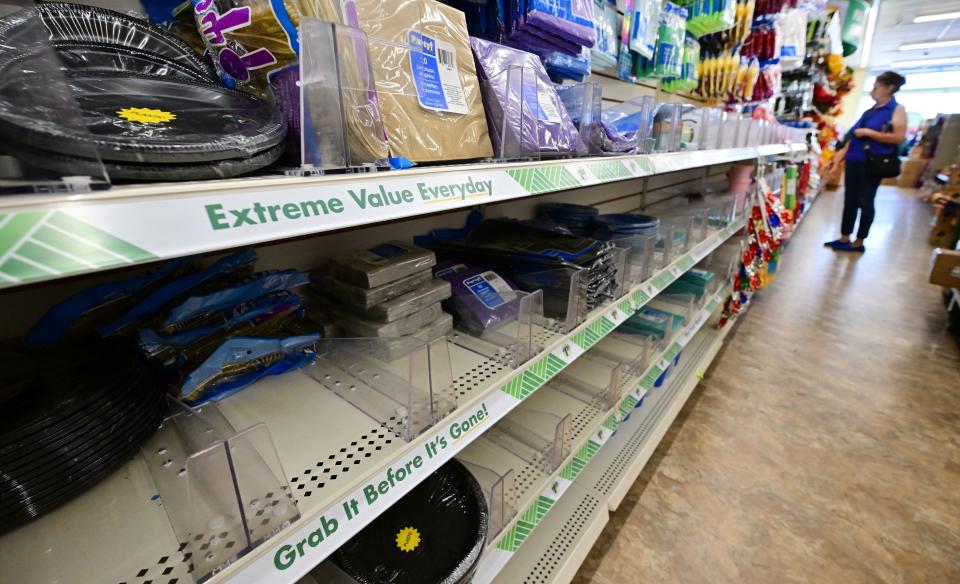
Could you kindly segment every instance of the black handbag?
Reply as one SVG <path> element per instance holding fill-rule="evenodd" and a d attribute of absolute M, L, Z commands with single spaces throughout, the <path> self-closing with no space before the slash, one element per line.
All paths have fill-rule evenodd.
<path fill-rule="evenodd" d="M 901 171 L 901 161 L 895 150 L 890 154 L 884 155 L 872 154 L 868 143 L 864 147 L 867 162 L 865 172 L 868 177 L 881 179 L 894 178 L 900 175 Z"/>
<path fill-rule="evenodd" d="M 867 164 L 865 172 L 868 177 L 876 179 L 881 179 L 894 178 L 900 175 L 901 171 L 901 162 L 897 153 L 897 148 L 894 147 L 893 152 L 887 155 L 873 154 L 870 147 L 872 140 L 865 140 L 864 149 Z M 892 123 L 887 122 L 880 131 L 887 132 L 892 130 Z"/>

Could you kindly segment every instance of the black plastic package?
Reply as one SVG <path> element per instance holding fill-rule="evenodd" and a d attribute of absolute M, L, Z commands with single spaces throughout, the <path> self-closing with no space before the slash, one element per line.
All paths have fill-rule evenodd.
<path fill-rule="evenodd" d="M 371 248 L 354 252 L 331 260 L 330 267 L 332 275 L 342 281 L 359 287 L 372 288 L 382 286 L 432 267 L 437 262 L 434 253 L 421 247 L 395 240 L 386 242 Z"/>
<path fill-rule="evenodd" d="M 7 59 L 12 48 L 32 50 L 31 43 L 61 41 L 114 44 L 159 55 L 196 70 L 208 81 L 216 81 L 217 77 L 213 66 L 177 37 L 150 23 L 115 11 L 79 4 L 44 2 L 14 13 L 0 19 L 0 48 Z M 38 16 L 47 33 L 46 38 L 40 38 L 36 30 Z"/>
<path fill-rule="evenodd" d="M 335 552 L 333 562 L 360 584 L 457 584 L 470 582 L 485 544 L 489 520 L 487 504 L 480 485 L 462 464 L 454 460 L 440 468 Z"/>
<path fill-rule="evenodd" d="M 279 112 L 260 98 L 210 83 L 119 73 L 100 73 L 81 71 L 6 75 L 0 82 L 0 134 L 6 141 L 68 156 L 94 148 L 103 160 L 127 163 L 203 163 L 220 160 L 248 158 L 279 145 L 285 136 L 286 128 Z M 84 122 L 82 127 L 64 123 L 58 104 L 36 99 L 35 95 L 49 85 L 60 81 L 62 75 L 68 85 Z"/>

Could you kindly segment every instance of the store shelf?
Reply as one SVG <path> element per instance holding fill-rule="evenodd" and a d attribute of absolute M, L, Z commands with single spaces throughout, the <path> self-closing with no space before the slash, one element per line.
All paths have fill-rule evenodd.
<path fill-rule="evenodd" d="M 647 393 L 642 406 L 627 420 L 621 423 L 617 433 L 599 453 L 582 477 L 582 484 L 603 497 L 608 502 L 610 510 L 615 510 L 639 475 L 656 448 L 719 351 L 733 326 L 732 322 L 720 329 L 711 326 L 700 329 L 685 349 L 680 365 L 663 386 Z"/>
<path fill-rule="evenodd" d="M 534 499 L 527 498 L 526 503 L 518 506 L 521 511 L 516 522 L 492 546 L 488 546 L 474 579 L 473 584 L 485 584 L 489 582 L 517 582 L 522 580 L 510 579 L 503 570 L 513 562 L 512 558 L 525 549 L 527 539 L 542 529 L 541 522 L 549 518 L 553 507 L 560 501 L 567 497 L 566 492 L 570 485 L 582 482 L 582 476 L 588 476 L 587 470 L 593 467 L 592 461 L 617 447 L 607 448 L 606 444 L 615 441 L 622 433 L 616 421 L 607 421 L 604 426 L 608 430 L 618 429 L 612 438 L 602 434 L 595 440 L 590 433 L 591 448 L 580 455 L 574 472 L 559 473 L 534 483 L 527 491 L 540 494 Z M 714 314 L 729 289 L 724 288 L 714 294 L 685 326 L 675 340 L 654 358 L 635 389 L 629 394 L 640 398 L 631 400 L 630 395 L 608 414 L 618 421 L 624 408 L 629 414 L 640 399 L 646 395 L 659 394 L 662 390 L 653 388 L 654 382 L 661 372 L 697 335 Z M 690 373 L 683 368 L 673 373 L 673 379 L 681 378 Z M 540 398 L 540 403 L 547 403 L 553 396 L 541 394 L 542 390 L 534 395 Z M 693 349 L 694 357 L 689 361 L 696 361 L 698 353 Z M 648 410 L 645 401 L 640 413 Z"/>
<path fill-rule="evenodd" d="M 159 260 L 284 239 L 594 185 L 795 151 L 804 145 L 794 144 L 643 155 L 502 164 L 498 163 L 416 168 L 403 171 L 302 177 L 275 177 L 117 187 L 105 191 L 4 196 L 0 202 L 0 289 Z"/>
<path fill-rule="evenodd" d="M 649 393 L 640 409 L 620 426 L 615 434 L 593 458 L 590 464 L 567 490 L 565 496 L 552 506 L 539 525 L 496 577 L 495 583 L 535 582 L 539 584 L 566 583 L 571 581 L 599 536 L 612 510 L 616 509 L 646 463 L 720 349 L 730 329 L 729 325 L 723 329 L 707 328 L 699 330 L 689 344 L 681 365 L 666 385 Z"/>
<path fill-rule="evenodd" d="M 502 363 L 450 345 L 458 407 L 433 427 L 408 442 L 321 386 L 301 371 L 267 379 L 221 402 L 221 410 L 237 430 L 265 421 L 302 515 L 298 521 L 279 527 L 276 535 L 229 566 L 219 566 L 211 582 L 294 582 L 430 474 L 456 455 L 563 369 L 612 331 L 617 325 L 742 228 L 742 221 L 712 232 L 695 247 L 614 302 L 592 311 L 583 323 L 565 335 L 543 328 L 537 334 L 545 349 L 515 370 Z M 142 458 L 138 457 L 101 484 L 46 516 L 0 538 L 0 572 L 19 574 L 22 582 L 70 581 L 128 583 L 190 581 L 189 565 L 202 559 L 184 557 L 184 544 L 175 540 Z M 352 499 L 364 502 L 364 487 L 385 481 L 394 468 L 406 467 L 418 456 L 422 462 L 416 472 L 348 520 L 344 505 Z M 450 428 L 468 421 L 483 410 L 483 420 L 431 456 L 427 447 L 450 435 Z M 326 525 L 328 533 L 314 547 L 301 544 Z M 291 550 L 302 551 L 288 566 L 275 561 Z"/>
<path fill-rule="evenodd" d="M 602 500 L 577 482 L 569 487 L 565 496 L 554 505 L 540 526 L 531 536 L 498 576 L 495 582 L 507 584 L 541 584 L 571 581 L 602 532 L 609 519 L 609 510 Z"/>

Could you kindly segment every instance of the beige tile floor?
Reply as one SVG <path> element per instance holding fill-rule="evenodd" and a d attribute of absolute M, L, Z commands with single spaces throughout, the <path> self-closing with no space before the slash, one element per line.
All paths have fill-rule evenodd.
<path fill-rule="evenodd" d="M 575 584 L 678 583 L 779 583 L 783 582 L 850 583 L 960 583 L 960 349 L 944 329 L 945 317 L 939 288 L 927 284 L 929 208 L 911 191 L 880 187 L 877 218 L 863 256 L 838 254 L 821 246 L 837 236 L 843 192 L 826 193 L 818 200 L 786 251 L 780 277 L 761 294 L 623 502 L 574 580 Z"/>

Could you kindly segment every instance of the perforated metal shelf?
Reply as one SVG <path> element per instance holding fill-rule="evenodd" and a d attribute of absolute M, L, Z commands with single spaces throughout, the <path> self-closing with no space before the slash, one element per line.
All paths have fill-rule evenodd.
<path fill-rule="evenodd" d="M 583 324 L 566 334 L 543 328 L 534 332 L 546 348 L 518 369 L 511 369 L 499 360 L 484 358 L 470 351 L 452 347 L 451 357 L 458 408 L 435 426 L 409 442 L 400 439 L 389 424 L 381 424 L 299 372 L 268 378 L 220 403 L 226 418 L 238 429 L 264 421 L 268 427 L 302 517 L 212 578 L 210 582 L 294 582 L 338 546 L 396 500 L 388 500 L 359 520 L 345 526 L 295 570 L 273 571 L 274 555 L 281 547 L 304 537 L 324 515 L 341 508 L 342 500 L 382 474 L 390 465 L 399 464 L 423 450 L 434 434 L 493 400 L 499 400 L 501 416 L 518 403 L 537 394 L 533 390 L 598 341 L 626 316 L 625 309 L 637 309 L 742 227 L 741 223 L 713 232 L 707 239 L 616 302 L 592 311 Z M 115 584 L 191 582 L 190 559 L 182 552 L 184 545 L 175 539 L 143 461 L 138 458 L 88 492 L 46 516 L 0 537 L 0 574 L 15 574 L 21 583 L 82 582 Z M 415 486 L 421 479 L 483 433 L 485 425 L 458 442 L 458 447 L 430 461 L 419 477 L 406 482 L 390 494 L 398 498 Z M 592 427 L 596 419 L 573 421 L 584 428 Z"/>
<path fill-rule="evenodd" d="M 700 380 L 700 376 L 709 366 L 720 349 L 733 323 L 728 323 L 724 328 L 718 329 L 711 325 L 701 329 L 684 350 L 679 367 L 671 374 L 664 386 L 648 392 L 641 407 L 619 426 L 618 431 L 598 454 L 581 477 L 582 484 L 590 488 L 608 503 L 611 510 L 615 510 L 645 465 Z"/>
<path fill-rule="evenodd" d="M 552 508 L 541 524 L 499 574 L 494 582 L 505 584 L 548 584 L 556 582 L 569 582 L 573 577 L 601 533 L 609 518 L 609 512 L 603 500 L 575 482 Z"/>

